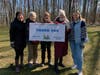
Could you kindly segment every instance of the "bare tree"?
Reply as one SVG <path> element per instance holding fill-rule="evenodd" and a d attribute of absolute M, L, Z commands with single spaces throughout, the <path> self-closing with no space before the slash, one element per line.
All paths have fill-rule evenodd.
<path fill-rule="evenodd" d="M 33 10 L 34 11 L 37 13 L 37 17 L 38 21 L 41 21 L 43 16 L 43 13 L 46 11 L 51 12 L 52 18 L 54 20 L 58 13 L 59 9 L 64 9 L 68 18 L 70 19 L 68 20 L 71 20 L 72 12 L 77 10 L 77 9 L 81 11 L 82 12 L 82 16 L 87 19 L 85 20 L 89 23 L 95 23 L 96 21 L 97 19 L 98 21 L 99 14 L 97 12 L 97 6 L 98 2 L 100 2 L 99 0 L 0 0 L 0 22 L 3 26 L 3 24 L 9 25 L 10 22 L 14 19 L 16 11 L 21 10 L 24 14 L 26 18 L 28 17 L 28 13 Z"/>
<path fill-rule="evenodd" d="M 30 0 L 27 0 L 28 8 L 28 12 L 30 12 Z"/>
<path fill-rule="evenodd" d="M 96 15 L 97 7 L 98 0 L 94 0 L 93 7 L 93 16 L 92 23 L 94 24 L 96 19 Z"/>
<path fill-rule="evenodd" d="M 86 11 L 86 1 L 88 0 L 83 0 L 83 5 L 82 16 L 85 17 Z"/>

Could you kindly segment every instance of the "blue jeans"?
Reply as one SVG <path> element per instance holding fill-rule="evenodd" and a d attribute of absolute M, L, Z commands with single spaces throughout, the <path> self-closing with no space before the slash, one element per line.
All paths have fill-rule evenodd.
<path fill-rule="evenodd" d="M 75 43 L 75 41 L 70 41 L 70 45 L 72 54 L 73 61 L 76 66 L 77 64 L 77 68 L 80 72 L 82 69 L 83 57 L 83 51 L 81 45 L 81 43 Z"/>

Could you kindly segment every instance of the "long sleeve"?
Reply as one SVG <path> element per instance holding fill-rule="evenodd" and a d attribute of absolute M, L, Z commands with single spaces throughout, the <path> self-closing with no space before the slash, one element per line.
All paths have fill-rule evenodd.
<path fill-rule="evenodd" d="M 10 42 L 14 42 L 15 40 L 15 35 L 18 35 L 16 34 L 15 33 L 15 27 L 12 22 L 10 26 L 10 32 L 9 30 L 10 34 Z"/>
<path fill-rule="evenodd" d="M 81 26 L 81 40 L 84 41 L 86 40 L 87 36 L 87 32 L 86 25 L 84 21 L 82 21 Z"/>

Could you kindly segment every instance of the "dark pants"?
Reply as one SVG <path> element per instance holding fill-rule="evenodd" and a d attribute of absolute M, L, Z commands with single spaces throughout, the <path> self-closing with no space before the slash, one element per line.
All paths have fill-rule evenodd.
<path fill-rule="evenodd" d="M 24 50 L 24 48 L 15 48 L 15 52 L 16 56 L 15 55 L 15 60 L 16 60 L 20 59 L 18 58 L 24 56 L 24 52 L 23 54 Z"/>
<path fill-rule="evenodd" d="M 43 64 L 45 61 L 45 53 L 47 49 L 47 53 L 48 57 L 47 55 L 48 59 L 48 63 L 52 62 L 51 61 L 51 42 L 41 42 L 41 43 L 42 55 L 41 53 L 42 57 L 41 55 L 42 61 Z"/>
<path fill-rule="evenodd" d="M 55 67 L 58 67 L 58 64 L 62 64 L 63 60 L 63 57 L 59 57 L 61 58 L 55 58 Z"/>
<path fill-rule="evenodd" d="M 17 67 L 19 64 L 19 58 L 20 60 L 20 64 L 23 64 L 24 50 L 24 48 L 14 48 L 15 50 L 15 63 Z"/>

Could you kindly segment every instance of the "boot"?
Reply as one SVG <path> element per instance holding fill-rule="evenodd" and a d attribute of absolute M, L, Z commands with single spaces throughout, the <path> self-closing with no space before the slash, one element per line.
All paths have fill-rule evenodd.
<path fill-rule="evenodd" d="M 60 72 L 58 68 L 58 58 L 55 59 L 55 64 L 54 69 L 57 74 L 61 73 Z"/>
<path fill-rule="evenodd" d="M 15 66 L 16 64 L 15 70 L 18 74 L 20 72 L 19 65 L 19 60 L 15 60 Z"/>
<path fill-rule="evenodd" d="M 21 56 L 20 59 L 20 68 L 22 69 L 24 65 L 23 62 L 23 56 Z"/>
<path fill-rule="evenodd" d="M 64 67 L 66 66 L 63 64 L 62 65 L 63 58 L 61 57 L 59 61 L 59 66 Z"/>

